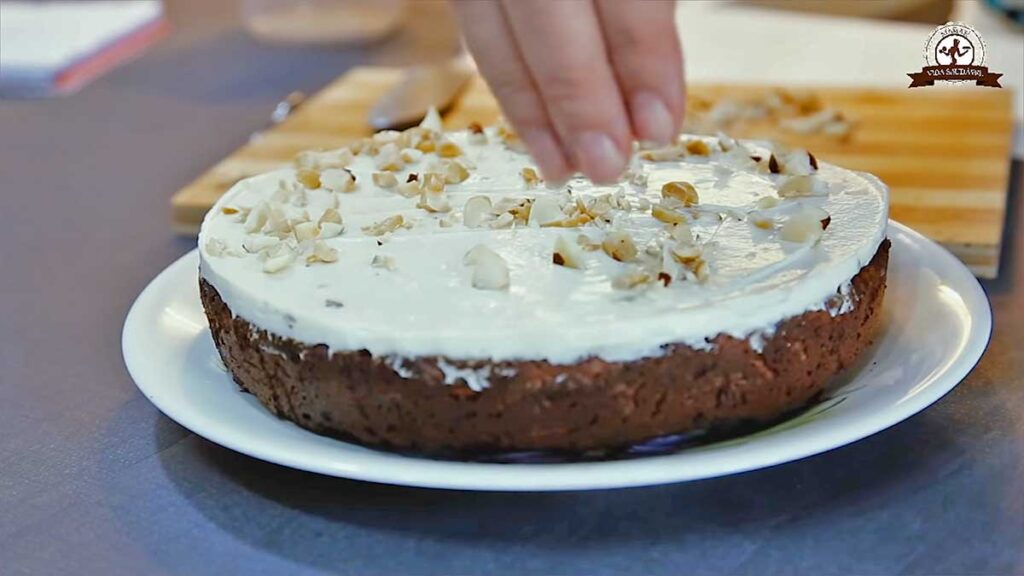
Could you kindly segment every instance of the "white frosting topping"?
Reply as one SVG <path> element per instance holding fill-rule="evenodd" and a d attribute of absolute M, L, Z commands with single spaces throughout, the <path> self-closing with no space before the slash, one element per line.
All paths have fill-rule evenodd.
<path fill-rule="evenodd" d="M 378 169 L 372 156 L 358 155 L 347 165 L 357 181 L 355 192 L 307 189 L 296 182 L 296 170 L 284 169 L 238 182 L 207 214 L 200 235 L 201 272 L 236 315 L 275 334 L 338 351 L 366 349 L 376 357 L 409 358 L 438 355 L 457 360 L 502 360 L 541 359 L 564 365 L 593 355 L 614 362 L 658 355 L 665 344 L 680 343 L 704 349 L 718 333 L 758 340 L 780 321 L 810 310 L 821 310 L 873 256 L 885 235 L 889 192 L 876 178 L 822 163 L 806 196 L 790 198 L 760 214 L 779 224 L 774 231 L 752 226 L 750 215 L 760 198 L 774 197 L 787 176 L 754 166 L 742 149 L 723 154 L 715 138 L 704 139 L 713 153 L 660 161 L 634 161 L 633 170 L 619 186 L 597 186 L 578 178 L 567 183 L 573 197 L 585 199 L 620 190 L 633 209 L 611 211 L 612 223 L 571 228 L 544 227 L 517 222 L 510 229 L 468 228 L 462 224 L 462 209 L 469 197 L 486 194 L 495 203 L 504 198 L 554 198 L 565 204 L 566 191 L 526 185 L 520 171 L 531 164 L 529 156 L 505 147 L 490 129 L 487 144 L 463 132 L 449 135 L 470 162 L 470 178 L 444 190 L 452 212 L 430 213 L 394 190 L 374 185 L 372 176 Z M 626 290 L 614 288 L 611 281 L 636 267 L 597 251 L 582 251 L 583 270 L 552 264 L 552 249 L 559 235 L 575 245 L 580 232 L 599 243 L 609 230 L 625 231 L 642 253 L 650 240 L 665 236 L 666 225 L 652 217 L 648 203 L 658 203 L 664 182 L 692 182 L 701 199 L 690 226 L 707 263 L 707 277 L 702 281 L 680 269 L 668 287 L 657 282 Z M 346 230 L 321 242 L 336 250 L 337 261 L 307 264 L 303 253 L 291 264 L 266 272 L 267 259 L 245 251 L 264 234 L 245 232 L 244 211 L 275 198 L 290 219 L 307 214 L 315 223 L 327 208 L 337 206 Z M 473 267 L 464 264 L 464 254 L 483 243 L 507 264 L 508 288 L 491 290 L 473 287 Z M 786 220 L 809 207 L 821 208 L 832 218 L 817 244 L 781 240 Z M 371 236 L 361 229 L 398 213 L 412 225 L 381 237 Z M 431 152 L 394 173 L 404 183 L 409 173 L 423 174 L 439 158 Z M 445 379 L 465 378 L 484 388 L 488 374 L 467 375 L 448 364 Z M 764 145 L 747 144 L 752 154 L 767 158 L 771 152 Z M 343 186 L 344 174 L 325 172 L 331 187 Z"/>

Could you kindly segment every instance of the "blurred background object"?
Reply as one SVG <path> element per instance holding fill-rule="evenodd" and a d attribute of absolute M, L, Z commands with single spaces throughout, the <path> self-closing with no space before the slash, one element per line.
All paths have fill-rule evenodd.
<path fill-rule="evenodd" d="M 400 26 L 405 10 L 405 0 L 242 0 L 241 7 L 245 27 L 255 38 L 272 43 L 301 44 L 362 44 L 386 38 Z"/>
<path fill-rule="evenodd" d="M 858 0 L 752 0 L 752 4 L 766 7 L 839 16 L 874 18 L 911 22 L 942 24 L 948 20 L 953 8 L 954 0 L 890 0 L 886 1 Z"/>
<path fill-rule="evenodd" d="M 0 96 L 34 97 L 73 92 L 104 72 L 139 54 L 165 34 L 168 30 L 160 0 L 79 1 L 6 1 L 0 4 Z"/>
<path fill-rule="evenodd" d="M 1002 13 L 1008 18 L 1019 25 L 1024 26 L 1024 0 L 986 0 L 989 5 Z"/>

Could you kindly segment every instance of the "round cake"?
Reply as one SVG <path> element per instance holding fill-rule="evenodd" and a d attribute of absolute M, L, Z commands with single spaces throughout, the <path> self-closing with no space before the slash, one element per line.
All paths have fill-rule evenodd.
<path fill-rule="evenodd" d="M 429 125 L 400 132 L 382 132 L 339 150 L 302 153 L 292 167 L 239 181 L 205 217 L 199 238 L 201 295 L 217 349 L 235 381 L 275 414 L 311 430 L 375 446 L 433 454 L 536 450 L 610 450 L 660 436 L 774 420 L 810 402 L 870 345 L 879 328 L 889 245 L 886 237 L 888 190 L 877 178 L 819 162 L 809 151 L 715 137 L 681 136 L 671 147 L 638 150 L 619 183 L 599 186 L 580 178 L 552 187 L 542 181 L 514 133 L 500 126 L 445 133 Z"/>

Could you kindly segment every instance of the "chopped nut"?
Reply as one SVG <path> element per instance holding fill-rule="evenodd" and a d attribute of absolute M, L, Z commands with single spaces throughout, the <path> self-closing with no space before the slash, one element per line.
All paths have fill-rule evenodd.
<path fill-rule="evenodd" d="M 311 169 L 300 169 L 296 171 L 296 178 L 301 184 L 307 188 L 312 189 L 320 188 L 321 184 L 321 180 L 320 173 Z"/>
<path fill-rule="evenodd" d="M 354 155 L 362 154 L 371 142 L 369 138 L 362 138 L 354 141 L 348 144 L 347 149 Z"/>
<path fill-rule="evenodd" d="M 396 143 L 401 137 L 403 133 L 393 130 L 381 130 L 371 136 L 372 142 L 380 147 Z"/>
<path fill-rule="evenodd" d="M 683 152 L 680 148 L 673 146 L 651 150 L 647 150 L 640 152 L 640 158 L 647 161 L 660 162 L 678 160 L 682 158 Z"/>
<path fill-rule="evenodd" d="M 375 185 L 382 188 L 392 188 L 398 185 L 397 178 L 393 172 L 374 172 L 372 175 L 372 180 Z"/>
<path fill-rule="evenodd" d="M 403 226 L 405 222 L 403 216 L 399 214 L 384 219 L 371 225 L 365 226 L 361 229 L 365 234 L 373 236 L 381 236 L 387 233 L 392 232 Z"/>
<path fill-rule="evenodd" d="M 578 245 L 568 241 L 564 237 L 560 235 L 555 240 L 552 258 L 553 264 L 576 269 L 582 269 L 585 267 L 583 253 Z"/>
<path fill-rule="evenodd" d="M 657 274 L 657 280 L 662 282 L 663 286 L 667 287 L 671 284 L 672 276 L 666 272 L 662 271 Z"/>
<path fill-rule="evenodd" d="M 528 223 L 531 214 L 534 201 L 533 199 L 525 198 L 519 198 L 507 211 L 517 220 L 524 223 Z"/>
<path fill-rule="evenodd" d="M 464 264 L 473 266 L 473 270 L 471 282 L 473 287 L 480 289 L 497 290 L 507 289 L 510 282 L 508 266 L 503 258 L 485 245 L 481 244 L 467 252 L 463 259 Z"/>
<path fill-rule="evenodd" d="M 206 243 L 206 250 L 209 255 L 217 257 L 223 256 L 228 249 L 226 244 L 222 239 L 210 237 Z"/>
<path fill-rule="evenodd" d="M 797 175 L 789 177 L 780 184 L 778 191 L 779 197 L 784 198 L 803 197 L 819 195 L 823 193 L 823 184 L 815 176 L 809 175 Z"/>
<path fill-rule="evenodd" d="M 264 226 L 268 217 L 268 212 L 267 205 L 264 203 L 250 211 L 243 225 L 243 229 L 249 233 L 254 233 L 260 231 Z"/>
<path fill-rule="evenodd" d="M 297 224 L 292 228 L 296 239 L 300 242 L 315 239 L 319 233 L 319 228 L 317 224 L 312 222 L 302 222 Z"/>
<path fill-rule="evenodd" d="M 683 244 L 692 244 L 694 240 L 691 228 L 686 222 L 674 224 L 669 231 L 670 237 L 677 242 Z"/>
<path fill-rule="evenodd" d="M 353 192 L 356 188 L 356 177 L 349 169 L 327 169 L 320 173 L 320 183 L 322 187 L 335 192 Z"/>
<path fill-rule="evenodd" d="M 472 121 L 469 126 L 469 135 L 468 139 L 469 143 L 476 145 L 482 145 L 487 143 L 487 136 L 484 130 L 480 124 Z"/>
<path fill-rule="evenodd" d="M 306 188 L 299 188 L 296 192 L 291 198 L 291 205 L 298 207 L 303 207 L 308 205 L 308 194 Z"/>
<path fill-rule="evenodd" d="M 685 148 L 688 153 L 696 155 L 706 156 L 710 155 L 711 151 L 705 140 L 695 139 L 694 140 L 690 140 L 685 144 Z"/>
<path fill-rule="evenodd" d="M 540 196 L 532 203 L 528 220 L 528 225 L 545 226 L 562 219 L 564 215 L 557 199 L 551 196 Z"/>
<path fill-rule="evenodd" d="M 521 152 L 525 152 L 525 147 L 517 134 L 503 119 L 498 122 L 496 129 L 496 133 L 502 141 L 506 148 L 514 151 Z"/>
<path fill-rule="evenodd" d="M 287 222 L 285 226 L 280 227 L 278 231 L 292 233 L 294 228 L 294 227 L 300 224 L 310 222 L 311 220 L 308 211 L 304 210 L 301 214 L 293 217 L 287 218 Z M 281 215 L 283 219 L 285 213 L 282 210 Z"/>
<path fill-rule="evenodd" d="M 677 244 L 671 248 L 670 253 L 673 259 L 679 263 L 684 265 L 688 265 L 692 264 L 702 257 L 703 251 L 699 246 L 693 245 Z"/>
<path fill-rule="evenodd" d="M 775 228 L 775 222 L 774 218 L 759 211 L 754 211 L 749 214 L 748 221 L 757 228 L 764 230 L 771 230 Z"/>
<path fill-rule="evenodd" d="M 648 272 L 641 270 L 632 270 L 615 277 L 612 281 L 612 288 L 620 290 L 626 290 L 635 288 L 650 284 L 654 279 Z"/>
<path fill-rule="evenodd" d="M 454 143 L 448 140 L 443 140 L 437 148 L 437 154 L 443 158 L 454 158 L 462 155 L 462 150 Z"/>
<path fill-rule="evenodd" d="M 685 223 L 687 220 L 685 215 L 669 207 L 662 204 L 652 206 L 651 210 L 652 216 L 659 221 L 670 224 L 676 224 Z"/>
<path fill-rule="evenodd" d="M 397 266 L 394 258 L 390 256 L 377 254 L 373 256 L 370 265 L 375 268 L 382 268 L 391 271 L 395 270 Z"/>
<path fill-rule="evenodd" d="M 793 175 L 810 175 L 817 171 L 817 160 L 808 151 L 798 149 L 786 153 L 782 153 L 777 156 L 773 153 L 774 168 L 770 160 L 769 167 L 772 173 L 781 173 Z"/>
<path fill-rule="evenodd" d="M 246 252 L 255 254 L 274 247 L 281 243 L 281 239 L 271 236 L 264 236 L 252 236 L 243 240 L 242 247 Z"/>
<path fill-rule="evenodd" d="M 437 172 L 431 172 L 423 174 L 422 183 L 424 190 L 435 193 L 443 192 L 446 184 L 446 180 L 444 175 Z"/>
<path fill-rule="evenodd" d="M 400 159 L 406 163 L 414 163 L 420 160 L 425 152 L 414 148 L 405 148 L 400 151 L 399 155 Z"/>
<path fill-rule="evenodd" d="M 525 183 L 528 187 L 532 187 L 536 185 L 540 182 L 540 178 L 535 169 L 531 167 L 524 167 L 521 171 L 521 175 Z"/>
<path fill-rule="evenodd" d="M 602 244 L 592 239 L 585 234 L 579 234 L 576 239 L 577 244 L 585 251 L 595 251 L 601 249 Z"/>
<path fill-rule="evenodd" d="M 446 184 L 459 184 L 465 181 L 469 176 L 468 168 L 459 160 L 453 160 L 445 162 L 443 169 Z"/>
<path fill-rule="evenodd" d="M 286 250 L 279 254 L 268 258 L 263 264 L 263 271 L 266 273 L 276 273 L 283 270 L 292 264 L 295 258 L 295 254 L 290 250 Z"/>
<path fill-rule="evenodd" d="M 298 168 L 306 168 L 316 170 L 322 170 L 328 168 L 345 168 L 353 161 L 353 155 L 352 150 L 345 148 L 328 151 L 318 151 L 316 150 L 300 152 L 295 158 L 294 163 Z"/>
<path fill-rule="evenodd" d="M 435 151 L 436 147 L 436 142 L 431 138 L 424 138 L 417 142 L 414 148 L 424 153 L 430 153 Z"/>
<path fill-rule="evenodd" d="M 289 185 L 290 183 L 283 181 L 279 181 L 277 187 L 271 195 L 269 199 L 270 202 L 284 203 L 289 201 L 293 192 L 292 186 Z"/>
<path fill-rule="evenodd" d="M 672 198 L 678 200 L 684 207 L 690 207 L 699 204 L 699 196 L 695 188 L 691 183 L 683 181 L 672 181 L 663 185 L 661 191 L 663 198 Z"/>
<path fill-rule="evenodd" d="M 452 208 L 448 200 L 447 195 L 442 191 L 434 191 L 424 188 L 421 193 L 419 202 L 417 203 L 417 207 L 432 213 L 438 213 L 449 212 Z"/>
<path fill-rule="evenodd" d="M 393 142 L 383 146 L 373 160 L 377 169 L 383 171 L 399 171 L 404 165 L 397 146 Z"/>
<path fill-rule="evenodd" d="M 423 190 L 423 189 L 417 180 L 412 180 L 398 185 L 396 189 L 397 193 L 404 197 L 409 198 L 420 196 Z"/>
<path fill-rule="evenodd" d="M 494 220 L 490 222 L 490 227 L 494 229 L 500 229 L 509 228 L 515 223 L 515 218 L 511 212 L 503 212 Z"/>
<path fill-rule="evenodd" d="M 342 224 L 342 218 L 339 212 L 334 208 L 327 208 L 322 214 L 318 220 L 318 224 L 331 223 Z"/>
<path fill-rule="evenodd" d="M 344 231 L 344 227 L 341 223 L 328 222 L 324 222 L 319 225 L 319 238 L 330 238 L 338 236 Z"/>
<path fill-rule="evenodd" d="M 489 215 L 492 205 L 490 198 L 486 196 L 475 196 L 468 199 L 465 204 L 463 211 L 463 223 L 466 227 L 473 228 L 479 227 Z"/>
<path fill-rule="evenodd" d="M 718 141 L 718 145 L 720 149 L 724 152 L 728 152 L 737 147 L 737 143 L 736 140 L 720 132 L 716 136 Z"/>
<path fill-rule="evenodd" d="M 636 246 L 631 236 L 627 233 L 623 231 L 612 231 L 606 235 L 602 243 L 602 248 L 606 254 L 618 261 L 626 262 L 635 259 L 638 253 Z"/>
<path fill-rule="evenodd" d="M 820 208 L 807 206 L 801 211 L 789 217 L 783 225 L 778 235 L 783 241 L 816 244 L 820 239 L 826 226 L 825 222 L 830 220 L 829 214 Z"/>
<path fill-rule="evenodd" d="M 312 253 L 306 258 L 306 262 L 310 264 L 318 262 L 331 263 L 338 261 L 338 251 L 321 240 L 316 240 L 313 245 Z"/>

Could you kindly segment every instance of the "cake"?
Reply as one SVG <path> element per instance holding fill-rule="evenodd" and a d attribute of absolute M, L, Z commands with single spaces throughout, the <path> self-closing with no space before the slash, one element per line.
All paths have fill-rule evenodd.
<path fill-rule="evenodd" d="M 839 372 L 857 361 L 879 331 L 889 245 L 886 237 L 888 190 L 877 178 L 820 162 L 809 151 L 715 137 L 681 135 L 671 147 L 638 149 L 620 182 L 603 187 L 577 177 L 560 186 L 546 186 L 513 131 L 499 126 L 444 133 L 431 121 L 403 132 L 382 132 L 341 149 L 301 153 L 292 166 L 240 181 L 215 204 L 204 220 L 199 239 L 201 297 L 217 350 L 236 383 L 273 413 L 310 430 L 371 446 L 427 454 L 461 454 L 527 450 L 606 451 L 660 436 L 772 421 L 813 401 Z"/>

